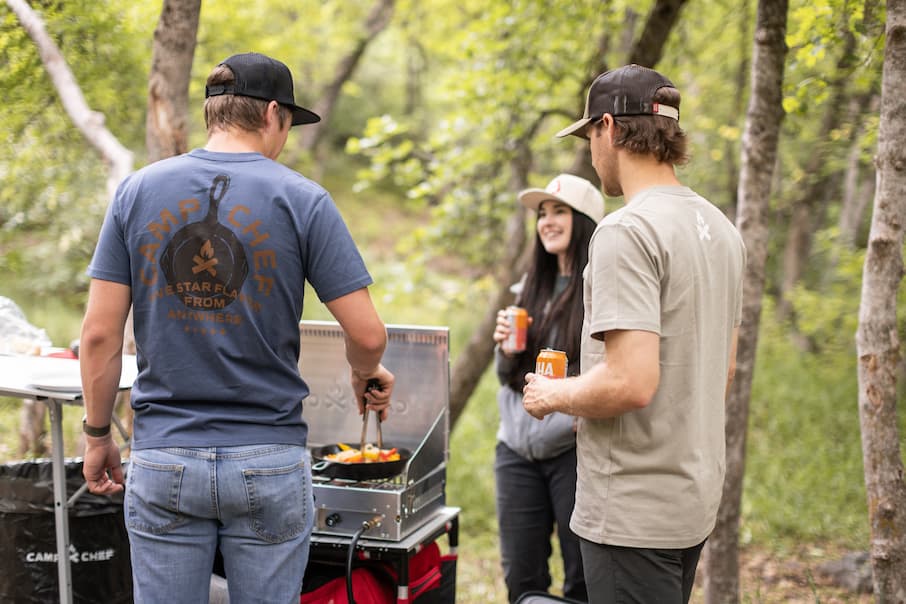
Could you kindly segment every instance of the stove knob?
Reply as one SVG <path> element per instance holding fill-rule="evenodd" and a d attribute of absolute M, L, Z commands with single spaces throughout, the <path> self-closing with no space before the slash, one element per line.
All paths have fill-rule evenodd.
<path fill-rule="evenodd" d="M 337 513 L 333 513 L 328 515 L 325 520 L 325 524 L 329 527 L 334 527 L 339 524 L 341 520 L 341 516 Z"/>

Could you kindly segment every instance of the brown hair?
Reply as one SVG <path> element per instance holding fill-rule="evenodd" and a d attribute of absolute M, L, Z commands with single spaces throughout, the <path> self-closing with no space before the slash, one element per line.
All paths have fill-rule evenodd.
<path fill-rule="evenodd" d="M 686 135 L 675 119 L 665 116 L 654 115 L 650 116 L 617 116 L 613 117 L 617 130 L 614 145 L 636 154 L 651 154 L 660 162 L 681 165 L 688 162 Z M 657 90 L 652 101 L 680 109 L 680 93 L 676 88 L 664 87 Z"/>
<path fill-rule="evenodd" d="M 204 104 L 204 117 L 208 134 L 217 129 L 228 129 L 234 126 L 247 131 L 254 131 L 260 129 L 264 124 L 264 115 L 269 101 L 246 96 L 230 94 L 207 97 Z M 206 86 L 231 85 L 234 81 L 234 75 L 231 69 L 225 65 L 219 65 L 212 71 L 207 80 Z M 281 104 L 278 116 L 280 127 L 292 119 L 292 111 Z"/>

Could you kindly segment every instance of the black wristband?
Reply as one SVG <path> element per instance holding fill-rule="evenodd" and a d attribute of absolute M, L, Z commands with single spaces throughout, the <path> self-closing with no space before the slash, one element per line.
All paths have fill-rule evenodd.
<path fill-rule="evenodd" d="M 87 415 L 83 416 L 82 423 L 82 429 L 85 434 L 89 436 L 96 437 L 102 437 L 108 435 L 110 432 L 110 423 L 102 427 L 97 427 L 87 424 Z"/>

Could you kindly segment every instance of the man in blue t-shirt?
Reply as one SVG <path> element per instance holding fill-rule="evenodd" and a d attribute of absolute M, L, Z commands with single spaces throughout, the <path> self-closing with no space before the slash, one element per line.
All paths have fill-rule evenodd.
<path fill-rule="evenodd" d="M 302 416 L 302 400 L 310 393 L 297 368 L 304 286 L 306 280 L 346 332 L 346 351 L 355 399 L 385 417 L 395 377 L 381 364 L 387 333 L 367 291 L 372 279 L 330 195 L 319 185 L 276 162 L 292 126 L 319 121 L 319 116 L 295 104 L 291 73 L 283 63 L 253 52 L 224 59 L 208 76 L 204 109 L 208 135 L 206 147 L 149 165 L 124 179 L 110 204 L 90 267 L 91 286 L 79 345 L 86 414 L 84 475 L 91 491 L 100 495 L 124 490 L 120 453 L 109 432 L 121 364 L 124 326 L 132 305 L 139 372 L 130 396 L 134 414 L 132 453 L 124 505 L 131 550 L 136 602 L 207 602 L 210 573 L 217 548 L 222 553 L 232 601 L 298 602 L 313 522 L 311 470 L 306 450 L 307 426 Z"/>

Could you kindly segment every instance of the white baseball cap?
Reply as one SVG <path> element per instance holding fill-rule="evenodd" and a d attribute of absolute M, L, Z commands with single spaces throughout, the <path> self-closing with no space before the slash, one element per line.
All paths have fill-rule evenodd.
<path fill-rule="evenodd" d="M 573 175 L 564 173 L 557 176 L 549 183 L 545 189 L 532 188 L 521 191 L 518 195 L 518 200 L 526 207 L 537 212 L 542 202 L 550 200 L 555 200 L 563 203 L 589 217 L 597 224 L 604 217 L 605 207 L 605 201 L 599 190 L 586 179 Z"/>

